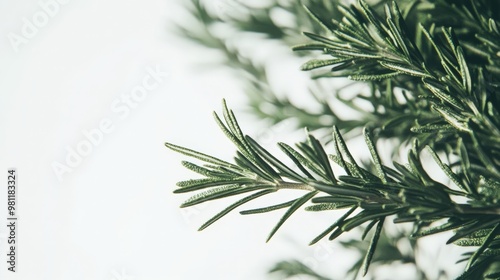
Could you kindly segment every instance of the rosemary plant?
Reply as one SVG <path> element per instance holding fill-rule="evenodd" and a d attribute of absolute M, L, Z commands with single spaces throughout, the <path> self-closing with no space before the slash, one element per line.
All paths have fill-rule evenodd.
<path fill-rule="evenodd" d="M 203 164 L 183 161 L 185 167 L 200 174 L 202 178 L 179 182 L 175 193 L 195 193 L 180 206 L 187 207 L 217 199 L 242 195 L 241 199 L 228 206 L 200 227 L 204 229 L 235 209 L 260 197 L 289 189 L 300 190 L 302 194 L 295 199 L 260 208 L 240 211 L 243 215 L 264 213 L 284 209 L 284 214 L 271 231 L 267 240 L 272 238 L 285 221 L 302 208 L 308 211 L 344 211 L 342 216 L 331 223 L 312 240 L 313 244 L 324 238 L 332 240 L 351 230 L 365 226 L 362 239 L 372 232 L 364 258 L 357 263 L 362 275 L 366 275 L 384 235 L 384 223 L 409 223 L 414 230 L 404 238 L 412 240 L 425 236 L 447 231 L 453 234 L 446 243 L 470 248 L 457 262 L 466 262 L 465 270 L 458 279 L 500 279 L 500 271 L 500 100 L 499 96 L 500 62 L 499 2 L 484 0 L 461 1 L 441 0 L 413 0 L 360 2 L 350 5 L 336 1 L 311 0 L 302 5 L 295 1 L 277 1 L 267 8 L 253 8 L 239 3 L 248 16 L 227 19 L 223 22 L 245 32 L 259 32 L 267 35 L 270 40 L 279 40 L 285 44 L 303 42 L 292 48 L 302 57 L 317 56 L 302 65 L 302 70 L 311 71 L 316 80 L 343 77 L 369 86 L 370 91 L 358 93 L 348 100 L 339 94 L 325 94 L 317 99 L 323 109 L 315 112 L 297 107 L 288 100 L 276 97 L 268 84 L 264 68 L 256 65 L 227 46 L 224 40 L 211 33 L 209 26 L 222 20 L 209 14 L 198 0 L 192 0 L 191 11 L 206 29 L 199 33 L 180 27 L 186 37 L 225 52 L 231 67 L 244 70 L 253 89 L 248 95 L 257 115 L 277 122 L 286 118 L 298 118 L 298 125 L 312 130 L 329 128 L 332 135 L 322 142 L 306 130 L 306 140 L 293 146 L 283 143 L 277 143 L 290 165 L 285 163 L 242 131 L 233 112 L 223 102 L 222 115 L 213 114 L 223 133 L 234 143 L 237 151 L 233 163 L 177 145 L 166 143 L 168 148 L 198 160 Z M 361 131 L 371 156 L 371 164 L 362 164 L 352 154 L 345 139 L 348 131 Z M 295 16 L 296 28 L 278 26 L 268 17 L 271 7 L 284 9 Z M 327 99 L 334 98 L 359 111 L 359 118 L 344 120 Z M 288 275 L 303 273 L 320 279 L 324 278 L 294 262 L 282 262 L 274 270 L 286 270 Z M 428 163 L 422 160 L 422 153 L 429 153 L 446 180 L 433 178 L 425 168 Z M 383 138 L 392 139 L 400 143 L 392 150 L 378 150 L 377 141 Z M 258 109 L 262 103 L 268 103 L 288 114 L 267 115 Z M 382 162 L 382 154 L 405 156 L 405 161 Z M 332 124 L 321 123 L 317 119 L 324 115 L 331 116 Z M 369 101 L 371 108 L 357 106 L 358 101 Z M 303 37 L 299 39 L 300 30 L 305 30 Z M 333 164 L 341 168 L 334 173 Z"/>

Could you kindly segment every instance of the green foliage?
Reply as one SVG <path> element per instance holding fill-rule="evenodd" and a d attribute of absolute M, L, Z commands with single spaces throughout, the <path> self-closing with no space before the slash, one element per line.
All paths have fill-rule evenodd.
<path fill-rule="evenodd" d="M 237 73 L 236 77 L 244 82 L 243 87 L 247 97 L 250 111 L 260 119 L 268 120 L 272 124 L 276 124 L 284 120 L 291 119 L 295 120 L 298 128 L 307 127 L 312 130 L 326 128 L 330 129 L 334 123 L 343 130 L 349 131 L 363 125 L 361 120 L 344 120 L 336 114 L 327 100 L 328 96 L 317 90 L 309 90 L 317 104 L 315 109 L 307 109 L 297 105 L 285 96 L 278 96 L 269 81 L 266 66 L 249 58 L 228 38 L 222 36 L 213 30 L 213 27 L 223 25 L 231 29 L 236 29 L 245 35 L 262 35 L 269 40 L 281 42 L 287 49 L 303 40 L 300 30 L 305 29 L 319 31 L 323 28 L 317 26 L 304 9 L 293 1 L 281 1 L 273 0 L 263 7 L 251 7 L 239 1 L 229 0 L 217 0 L 216 3 L 220 3 L 220 9 L 224 9 L 226 4 L 228 10 L 224 18 L 214 16 L 200 0 L 193 0 L 186 5 L 196 22 L 194 29 L 176 25 L 176 31 L 182 36 L 207 48 L 218 50 L 224 57 L 224 63 Z M 277 24 L 270 17 L 272 11 L 276 10 L 293 15 L 295 24 L 293 28 Z M 311 4 L 318 7 L 325 16 L 333 14 L 337 1 L 310 0 Z M 331 120 L 325 122 L 322 116 L 330 116 Z M 310 88 L 322 88 L 317 83 Z M 258 42 L 259 38 L 253 39 Z"/>
<path fill-rule="evenodd" d="M 410 223 L 414 229 L 407 238 L 414 239 L 446 231 L 453 232 L 447 243 L 470 248 L 461 261 L 468 263 L 460 279 L 498 279 L 500 275 L 500 119 L 499 111 L 500 37 L 497 11 L 499 4 L 494 1 L 480 0 L 468 1 L 423 0 L 378 1 L 369 5 L 363 1 L 347 6 L 337 2 L 311 1 L 304 8 L 293 1 L 277 1 L 264 8 L 253 8 L 240 4 L 247 17 L 232 17 L 224 21 L 209 14 L 200 2 L 193 0 L 191 10 L 205 28 L 200 34 L 178 27 L 191 39 L 225 52 L 230 66 L 244 70 L 253 89 L 247 93 L 256 115 L 277 122 L 287 118 L 297 118 L 299 126 L 319 130 L 331 125 L 319 122 L 321 116 L 331 116 L 333 130 L 323 143 L 307 131 L 306 140 L 293 146 L 283 143 L 277 143 L 287 160 L 281 160 L 241 131 L 233 112 L 223 103 L 223 119 L 215 113 L 215 120 L 237 149 L 234 162 L 229 162 L 182 147 L 167 143 L 170 149 L 202 161 L 203 165 L 184 162 L 185 167 L 200 174 L 204 178 L 179 182 L 175 193 L 197 192 L 180 207 L 186 207 L 212 200 L 246 194 L 201 226 L 202 230 L 238 207 L 262 196 L 286 190 L 303 192 L 295 199 L 266 207 L 240 211 L 243 215 L 256 214 L 285 209 L 285 213 L 269 234 L 268 241 L 292 214 L 302 208 L 308 211 L 347 211 L 312 240 L 313 244 L 326 237 L 332 240 L 351 230 L 367 224 L 362 238 L 373 232 L 361 259 L 356 266 L 366 276 L 370 264 L 383 259 L 378 252 L 384 253 L 384 225 L 391 223 Z M 340 111 L 331 106 L 326 95 L 315 94 L 322 110 L 314 112 L 297 107 L 285 98 L 278 98 L 272 91 L 264 68 L 239 55 L 239 51 L 228 48 L 225 40 L 214 35 L 208 27 L 216 22 L 232 26 L 243 31 L 265 34 L 271 40 L 279 40 L 287 44 L 296 41 L 300 29 L 311 30 L 303 33 L 311 42 L 295 46 L 294 50 L 302 56 L 321 55 L 303 64 L 302 71 L 313 71 L 314 80 L 343 77 L 369 85 L 369 90 L 344 99 L 338 90 L 334 97 L 359 113 L 356 119 L 339 118 Z M 349 131 L 362 131 L 371 159 L 370 164 L 358 164 L 344 139 Z M 393 139 L 398 145 L 386 154 L 406 156 L 406 162 L 384 163 L 376 142 L 383 138 Z M 294 16 L 296 27 L 280 27 L 268 16 L 273 8 L 286 10 Z M 433 179 L 426 168 L 430 163 L 421 159 L 424 153 L 430 154 L 446 180 Z M 296 262 L 278 264 L 276 270 L 309 275 L 306 269 Z M 278 114 L 267 114 L 260 109 L 264 103 L 271 104 Z M 363 101 L 371 104 L 371 109 L 357 105 Z M 343 172 L 334 172 L 333 164 Z"/>
<path fill-rule="evenodd" d="M 406 233 L 402 231 L 397 232 L 396 234 L 390 235 L 383 231 L 382 231 L 377 244 L 377 249 L 374 253 L 371 261 L 372 265 L 382 266 L 383 265 L 395 263 L 410 264 L 415 268 L 418 279 L 433 279 L 426 275 L 426 272 L 421 269 L 417 264 L 415 257 L 415 251 L 417 247 L 417 243 L 415 239 L 408 239 Z M 358 251 L 361 255 L 365 254 L 369 248 L 364 240 L 372 224 L 371 222 L 365 229 L 361 238 L 361 240 L 353 239 L 346 241 L 339 241 L 346 248 L 351 250 Z M 359 259 L 351 268 L 348 272 L 348 275 L 351 275 L 355 279 L 362 271 L 365 259 Z M 411 251 L 404 251 L 398 247 L 398 243 L 403 243 L 407 243 L 411 247 Z M 443 275 L 447 275 L 443 272 L 439 273 Z"/>
<path fill-rule="evenodd" d="M 308 276 L 312 279 L 321 280 L 329 280 L 329 278 L 324 277 L 318 274 L 302 263 L 296 260 L 292 260 L 290 261 L 283 261 L 276 264 L 270 271 L 270 273 L 279 273 L 283 277 L 302 276 Z"/>

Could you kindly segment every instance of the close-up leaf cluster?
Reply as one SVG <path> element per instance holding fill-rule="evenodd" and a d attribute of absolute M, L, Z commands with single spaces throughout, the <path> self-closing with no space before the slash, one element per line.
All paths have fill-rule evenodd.
<path fill-rule="evenodd" d="M 221 50 L 231 68 L 246 73 L 247 98 L 255 116 L 276 123 L 289 118 L 297 120 L 297 127 L 306 129 L 306 139 L 295 145 L 276 143 L 283 155 L 275 155 L 241 130 L 234 113 L 223 102 L 222 117 L 215 113 L 215 121 L 237 149 L 235 159 L 230 162 L 167 142 L 168 148 L 198 160 L 203 163 L 182 162 L 185 167 L 199 174 L 203 177 L 179 182 L 175 193 L 197 192 L 180 206 L 185 207 L 232 196 L 244 196 L 224 209 L 199 228 L 204 229 L 235 209 L 260 197 L 287 190 L 299 193 L 295 199 L 260 208 L 239 211 L 244 215 L 264 213 L 283 209 L 284 213 L 269 234 L 268 241 L 296 211 L 343 211 L 340 218 L 326 223 L 325 229 L 311 241 L 311 245 L 325 238 L 333 240 L 354 229 L 363 229 L 360 238 L 367 247 L 357 246 L 356 240 L 342 243 L 348 248 L 362 248 L 363 256 L 355 266 L 355 275 L 367 275 L 371 263 L 384 262 L 384 251 L 390 254 L 393 237 L 384 235 L 387 224 L 405 224 L 411 227 L 411 231 L 397 238 L 410 240 L 413 247 L 419 238 L 443 232 L 451 232 L 446 244 L 466 247 L 467 251 L 455 261 L 465 264 L 463 272 L 457 279 L 500 279 L 500 90 L 500 42 L 498 2 L 485 0 L 461 1 L 431 0 L 410 0 L 345 3 L 341 1 L 271 1 L 267 7 L 253 7 L 236 2 L 244 16 L 222 19 L 210 14 L 201 1 L 192 0 L 188 8 L 203 28 L 194 30 L 178 27 L 183 36 L 204 46 Z M 274 94 L 264 67 L 241 55 L 239 50 L 230 47 L 225 39 L 214 34 L 209 27 L 214 24 L 226 24 L 242 33 L 250 32 L 264 34 L 267 40 L 277 40 L 293 49 L 299 58 L 309 57 L 300 69 L 312 72 L 312 83 L 335 81 L 347 78 L 367 90 L 359 90 L 349 86 L 335 90 L 333 86 L 314 93 L 317 111 L 296 106 L 288 99 Z M 279 263 L 273 271 L 280 271 L 287 275 L 312 275 L 318 279 L 325 279 L 299 263 L 293 261 Z M 355 158 L 348 140 L 361 134 L 371 160 Z M 280 26 L 269 17 L 271 10 L 281 9 L 293 15 L 295 26 Z M 414 256 L 391 253 L 400 256 L 400 261 L 415 263 Z M 275 108 L 273 115 L 262 111 L 263 103 Z M 347 107 L 356 112 L 355 117 L 349 117 L 341 111 Z M 439 172 L 429 173 L 432 167 L 439 167 Z M 322 130 L 322 139 L 312 136 Z M 391 140 L 391 146 L 382 146 L 385 140 Z M 426 273 L 421 270 L 420 279 L 426 279 Z M 330 122 L 319 120 L 328 115 Z"/>

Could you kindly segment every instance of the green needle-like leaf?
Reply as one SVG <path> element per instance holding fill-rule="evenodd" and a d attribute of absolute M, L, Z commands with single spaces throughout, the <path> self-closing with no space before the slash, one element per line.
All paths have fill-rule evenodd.
<path fill-rule="evenodd" d="M 327 235 L 331 233 L 335 228 L 339 227 L 339 225 L 343 223 L 345 219 L 349 217 L 357 208 L 357 206 L 354 206 L 349 210 L 334 223 L 321 233 L 312 240 L 309 244 L 310 245 L 312 245 L 316 243 L 322 239 Z"/>
<path fill-rule="evenodd" d="M 364 276 L 366 275 L 377 246 L 383 227 L 383 226 L 385 219 L 383 218 L 381 219 L 380 219 L 377 225 L 375 232 L 373 236 L 369 247 L 362 264 L 362 275 Z"/>
<path fill-rule="evenodd" d="M 227 186 L 219 188 L 215 188 L 205 192 L 196 195 L 190 198 L 181 205 L 181 207 L 186 207 L 196 205 L 208 201 L 228 197 L 263 189 L 274 189 L 274 187 L 269 185 L 259 185 L 246 187 L 242 187 L 235 185 L 237 186 Z"/>
<path fill-rule="evenodd" d="M 367 128 L 365 128 L 363 132 L 364 132 L 365 137 L 365 141 L 367 144 L 371 154 L 380 179 L 381 179 L 383 183 L 387 183 L 387 178 L 382 166 L 380 158 L 377 152 L 376 147 L 371 134 Z"/>
<path fill-rule="evenodd" d="M 253 149 L 273 166 L 275 167 L 286 176 L 295 180 L 304 182 L 303 178 L 298 174 L 294 171 L 288 167 L 276 158 L 270 153 L 261 146 L 254 140 L 250 137 L 247 137 L 246 139 Z"/>
<path fill-rule="evenodd" d="M 266 207 L 248 210 L 240 211 L 240 214 L 244 215 L 257 214 L 265 213 L 289 207 L 293 205 L 293 203 L 297 201 L 297 199 L 293 199 L 293 200 L 279 204 Z"/>
<path fill-rule="evenodd" d="M 312 191 L 303 196 L 299 199 L 294 202 L 279 221 L 271 231 L 266 241 L 267 243 L 272 238 L 277 231 L 290 216 L 304 204 L 317 194 L 317 191 Z"/>
<path fill-rule="evenodd" d="M 470 268 L 471 266 L 478 258 L 488 247 L 492 242 L 498 235 L 500 231 L 500 224 L 497 224 L 486 237 L 483 243 L 482 244 L 470 258 L 468 263 L 466 267 L 466 270 Z"/>
<path fill-rule="evenodd" d="M 275 190 L 262 190 L 262 191 L 255 193 L 237 201 L 226 208 L 210 219 L 201 226 L 198 230 L 201 231 L 203 230 L 236 208 L 244 204 L 261 196 L 262 196 L 275 192 Z"/>
<path fill-rule="evenodd" d="M 310 169 L 313 171 L 316 167 L 304 157 L 291 147 L 288 145 L 284 143 L 278 143 L 278 144 L 281 149 L 296 165 L 308 178 L 313 180 L 315 179 L 313 175 L 312 176 L 306 168 L 306 167 Z"/>
<path fill-rule="evenodd" d="M 168 143 L 165 143 L 165 146 L 170 149 L 190 157 L 196 158 L 200 160 L 218 165 L 224 166 L 230 168 L 234 168 L 239 169 L 237 166 L 227 162 L 211 156 L 183 147 Z"/>

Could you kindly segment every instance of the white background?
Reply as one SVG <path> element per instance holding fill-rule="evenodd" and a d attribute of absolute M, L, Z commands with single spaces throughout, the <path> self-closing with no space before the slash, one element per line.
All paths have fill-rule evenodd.
<path fill-rule="evenodd" d="M 21 279 L 263 279 L 272 264 L 281 259 L 314 257 L 314 250 L 305 246 L 319 229 L 298 241 L 284 233 L 268 244 L 264 242 L 278 215 L 244 218 L 234 214 L 200 234 L 196 228 L 229 202 L 217 203 L 183 211 L 177 207 L 187 196 L 174 196 L 175 182 L 193 176 L 179 165 L 182 157 L 166 149 L 162 143 L 169 141 L 230 158 L 233 150 L 211 119 L 211 111 L 220 109 L 220 101 L 224 96 L 236 107 L 242 94 L 235 83 L 222 74 L 199 71 L 196 64 L 205 54 L 176 38 L 172 31 L 172 21 L 182 22 L 182 8 L 171 1 L 161 0 L 137 1 L 74 1 L 59 6 L 59 10 L 28 39 L 23 36 L 22 28 L 43 10 L 38 1 L 0 2 L 1 34 L 0 96 L 1 164 L 5 179 L 7 168 L 14 167 L 18 169 L 18 270 L 15 274 L 6 272 L 6 262 L 0 261 L 0 279 Z M 69 172 L 62 174 L 61 182 L 53 169 L 54 161 L 66 165 L 66 156 L 86 139 L 82 131 L 94 131 L 105 118 L 112 121 L 113 131 L 103 134 L 102 141 Z M 126 116 L 112 110 L 112 104 L 131 94 L 134 87 L 141 84 L 149 68 L 158 68 L 170 75 Z M 5 257 L 7 228 L 0 228 L 2 261 Z M 322 261 L 330 258 L 331 249 L 316 253 Z M 11 42 L 13 33 L 28 40 L 18 44 Z M 6 209 L 6 190 L 1 192 L 1 209 Z"/>
<path fill-rule="evenodd" d="M 0 279 L 101 279 L 105 280 L 146 279 L 266 279 L 266 271 L 277 261 L 295 258 L 302 260 L 330 276 L 341 275 L 351 256 L 332 249 L 334 245 L 326 243 L 311 248 L 305 245 L 329 223 L 322 215 L 300 213 L 287 224 L 269 244 L 263 241 L 281 213 L 252 217 L 241 217 L 234 213 L 201 233 L 196 228 L 230 202 L 217 202 L 186 210 L 177 207 L 188 196 L 174 195 L 175 182 L 193 176 L 179 165 L 184 158 L 166 149 L 163 144 L 166 140 L 229 159 L 234 151 L 219 131 L 211 117 L 212 110 L 219 110 L 223 96 L 238 111 L 242 104 L 242 91 L 225 71 L 200 71 L 197 64 L 207 54 L 178 39 L 172 31 L 172 21 L 183 22 L 182 7 L 170 0 L 126 1 L 89 1 L 73 0 L 63 6 L 28 38 L 18 45 L 11 43 L 12 33 L 21 36 L 23 27 L 43 10 L 38 1 L 0 1 L 0 130 L 0 181 L 6 182 L 7 168 L 16 167 L 18 172 L 18 261 L 16 274 L 6 271 L 5 257 L 7 230 L 6 226 L 0 226 Z M 109 120 L 113 126 L 80 162 L 58 178 L 53 166 L 55 162 L 65 164 L 70 150 L 75 150 L 86 138 L 83 131 L 95 131 L 102 120 Z M 148 74 L 148 69 L 159 69 L 170 74 L 125 116 L 112 109 L 113 104 L 120 103 Z M 6 221 L 6 188 L 0 188 L 0 221 Z M 255 133 L 261 130 L 242 114 L 242 126 Z"/>

